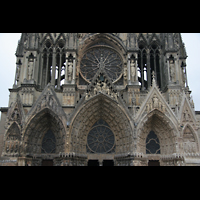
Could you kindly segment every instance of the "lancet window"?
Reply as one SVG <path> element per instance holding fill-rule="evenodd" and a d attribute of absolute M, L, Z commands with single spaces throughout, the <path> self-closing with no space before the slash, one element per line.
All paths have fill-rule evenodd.
<path fill-rule="evenodd" d="M 41 153 L 55 153 L 56 149 L 56 140 L 54 135 L 52 131 L 49 129 L 46 134 L 45 134 L 43 139 L 42 142 L 42 146 Z"/>
<path fill-rule="evenodd" d="M 52 67 L 53 53 L 52 45 L 50 40 L 47 40 L 44 47 L 43 51 L 42 60 L 42 71 L 41 84 L 43 88 L 50 82 L 51 82 L 52 70 L 51 71 Z"/>
<path fill-rule="evenodd" d="M 157 83 L 160 88 L 161 88 L 161 80 L 160 61 L 160 53 L 158 45 L 154 44 L 151 45 L 150 48 L 146 48 L 146 47 L 143 43 L 139 45 L 138 62 L 138 80 L 141 86 L 142 90 L 145 90 L 151 87 L 152 81 L 152 73 L 154 70 L 155 74 Z"/>
<path fill-rule="evenodd" d="M 52 83 L 52 85 L 55 85 L 55 88 L 60 89 L 61 85 L 64 84 L 65 72 L 65 58 L 64 41 L 62 40 L 60 40 L 57 44 L 55 48 L 55 52 L 53 52 L 53 46 L 50 40 L 47 40 L 44 46 L 42 58 L 42 69 L 41 84 L 43 88 L 49 83 Z M 54 68 L 53 66 L 54 64 Z"/>

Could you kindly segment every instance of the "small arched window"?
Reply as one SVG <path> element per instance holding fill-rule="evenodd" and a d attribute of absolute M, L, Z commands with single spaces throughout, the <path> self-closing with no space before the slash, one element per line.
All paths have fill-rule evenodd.
<path fill-rule="evenodd" d="M 55 153 L 56 151 L 56 140 L 54 135 L 52 131 L 49 129 L 45 135 L 42 141 L 42 148 L 41 153 Z"/>
<path fill-rule="evenodd" d="M 160 143 L 158 138 L 157 137 L 157 136 L 154 131 L 150 131 L 150 132 L 147 137 L 146 140 L 146 154 L 160 154 Z"/>

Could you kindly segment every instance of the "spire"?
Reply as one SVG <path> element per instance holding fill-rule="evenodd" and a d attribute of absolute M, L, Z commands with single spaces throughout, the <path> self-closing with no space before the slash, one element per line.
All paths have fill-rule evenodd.
<path fill-rule="evenodd" d="M 20 40 L 18 41 L 18 45 L 16 50 L 16 54 L 14 54 L 18 57 L 22 57 L 23 55 L 24 41 L 25 43 L 27 33 L 22 33 L 21 36 Z"/>

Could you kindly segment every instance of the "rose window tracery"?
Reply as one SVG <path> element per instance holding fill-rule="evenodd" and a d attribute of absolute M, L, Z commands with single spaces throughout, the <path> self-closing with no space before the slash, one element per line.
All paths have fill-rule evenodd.
<path fill-rule="evenodd" d="M 111 78 L 112 82 L 115 82 L 121 78 L 123 70 L 123 65 L 122 60 L 119 54 L 114 50 L 110 48 L 104 47 L 93 47 L 86 52 L 83 57 L 80 64 L 81 74 L 84 79 L 88 82 L 90 82 L 97 72 L 97 71 L 101 69 L 105 71 L 110 78 Z"/>
<path fill-rule="evenodd" d="M 87 140 L 87 146 L 88 152 L 93 153 L 110 153 L 114 151 L 115 145 L 115 138 L 113 133 L 108 124 L 103 120 L 99 120 L 92 128 L 88 135 Z"/>

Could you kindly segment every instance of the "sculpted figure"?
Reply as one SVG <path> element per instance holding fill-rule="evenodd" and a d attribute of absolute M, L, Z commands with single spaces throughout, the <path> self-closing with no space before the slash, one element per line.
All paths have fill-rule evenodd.
<path fill-rule="evenodd" d="M 170 78 L 172 82 L 175 82 L 175 74 L 174 61 L 172 60 L 170 60 Z"/>
<path fill-rule="evenodd" d="M 73 69 L 73 64 L 71 59 L 68 64 L 68 80 L 71 81 L 72 81 Z"/>
<path fill-rule="evenodd" d="M 158 108 L 158 97 L 157 99 L 156 95 L 154 95 L 153 100 L 153 102 L 154 108 Z"/>
<path fill-rule="evenodd" d="M 134 59 L 131 59 L 130 67 L 131 71 L 130 69 L 131 73 L 131 81 L 134 82 L 135 80 L 135 63 Z"/>
<path fill-rule="evenodd" d="M 29 62 L 28 69 L 28 80 L 31 80 L 32 79 L 33 69 L 33 62 Z"/>

